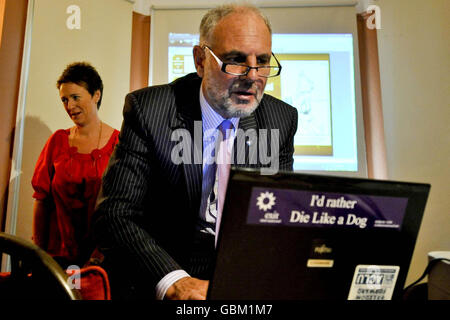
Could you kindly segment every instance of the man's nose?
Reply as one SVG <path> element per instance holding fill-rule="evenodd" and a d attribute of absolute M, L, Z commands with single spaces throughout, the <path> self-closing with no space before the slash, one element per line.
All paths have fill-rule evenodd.
<path fill-rule="evenodd" d="M 258 72 L 256 68 L 251 68 L 248 73 L 247 76 L 247 78 L 253 80 L 257 80 L 259 76 L 258 77 Z"/>
<path fill-rule="evenodd" d="M 259 78 L 257 69 L 255 68 L 251 68 L 248 72 L 246 78 L 250 80 L 255 81 Z M 246 61 L 248 66 L 257 66 L 257 60 L 256 56 L 252 55 L 251 55 L 247 57 L 247 61 Z"/>

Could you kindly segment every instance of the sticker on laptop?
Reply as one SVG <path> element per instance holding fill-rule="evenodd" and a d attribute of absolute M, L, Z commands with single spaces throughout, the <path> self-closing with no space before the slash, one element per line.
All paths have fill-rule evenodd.
<path fill-rule="evenodd" d="M 389 266 L 367 265 L 358 265 L 356 267 L 348 297 L 348 300 L 391 300 L 399 272 L 400 266 Z"/>
<path fill-rule="evenodd" d="M 408 199 L 401 197 L 395 197 L 349 194 L 280 189 L 253 187 L 247 217 L 247 223 L 254 225 L 279 225 L 297 227 L 334 227 L 365 229 L 382 228 L 387 229 L 400 230 L 406 210 Z"/>

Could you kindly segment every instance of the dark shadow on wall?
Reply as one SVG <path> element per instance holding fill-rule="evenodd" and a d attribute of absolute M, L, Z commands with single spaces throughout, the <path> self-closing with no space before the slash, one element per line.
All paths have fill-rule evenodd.
<path fill-rule="evenodd" d="M 18 179 L 20 179 L 18 208 L 16 230 L 16 235 L 29 239 L 31 238 L 33 206 L 33 200 L 32 196 L 33 192 L 31 182 L 36 162 L 46 142 L 52 133 L 50 129 L 39 117 L 31 116 L 27 116 L 25 119 L 24 137 L 22 153 L 22 164 L 21 169 L 16 176 L 14 180 L 10 181 L 10 189 L 11 191 Z"/>

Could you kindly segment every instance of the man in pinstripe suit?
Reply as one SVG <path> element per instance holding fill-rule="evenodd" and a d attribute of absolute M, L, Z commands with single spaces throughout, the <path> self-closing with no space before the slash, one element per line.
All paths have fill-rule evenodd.
<path fill-rule="evenodd" d="M 270 66 L 271 56 L 271 29 L 269 23 L 254 6 L 226 5 L 209 11 L 202 20 L 200 28 L 200 44 L 194 47 L 194 57 L 197 74 L 190 74 L 169 84 L 141 89 L 127 95 L 124 108 L 124 119 L 118 144 L 103 178 L 103 184 L 94 218 L 94 235 L 105 257 L 104 266 L 109 273 L 113 298 L 205 299 L 214 255 L 216 216 L 210 209 L 215 202 L 211 196 L 220 191 L 225 179 L 220 178 L 220 169 L 209 170 L 205 163 L 205 146 L 209 143 L 207 129 L 216 129 L 226 122 L 232 135 L 224 140 L 233 146 L 232 159 L 237 166 L 260 168 L 276 165 L 276 170 L 293 170 L 293 138 L 297 128 L 297 112 L 293 107 L 263 93 L 267 78 L 278 75 L 281 68 L 279 64 Z M 276 145 L 276 150 L 271 149 L 271 163 L 263 162 L 260 143 L 263 130 L 269 131 L 268 147 Z M 207 177 L 215 175 L 219 172 L 218 189 L 206 184 Z M 179 152 L 174 152 L 181 142 L 185 143 L 181 162 L 174 158 Z M 175 132 L 186 133 L 181 140 L 173 139 Z M 247 138 L 246 143 L 236 144 L 241 133 Z M 248 135 L 248 131 L 255 132 L 256 136 Z"/>

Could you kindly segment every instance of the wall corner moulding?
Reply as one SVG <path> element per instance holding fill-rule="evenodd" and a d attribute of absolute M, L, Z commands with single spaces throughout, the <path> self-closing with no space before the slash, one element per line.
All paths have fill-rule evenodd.
<path fill-rule="evenodd" d="M 128 2 L 134 3 L 133 4 L 133 11 L 143 15 L 149 16 L 151 13 L 151 5 L 152 7 L 151 1 L 147 0 L 133 0 Z M 129 0 L 125 0 L 127 1 Z"/>
<path fill-rule="evenodd" d="M 378 7 L 378 0 L 358 0 L 356 6 L 355 5 L 357 13 L 362 13 L 374 10 L 374 7 Z"/>

